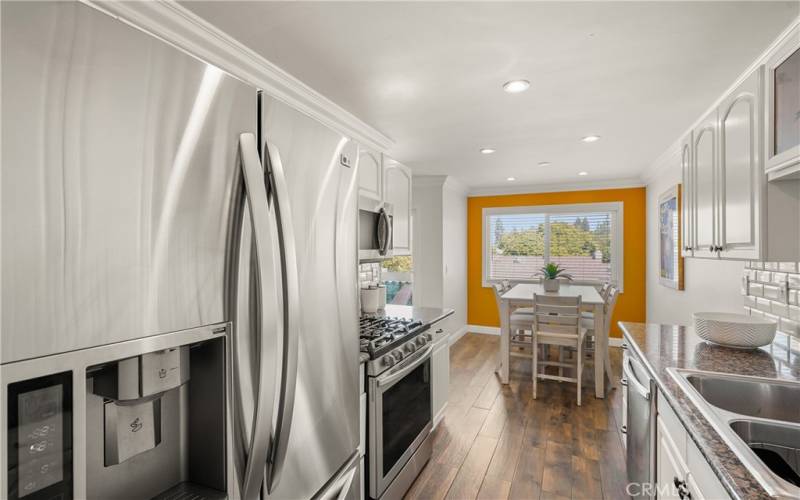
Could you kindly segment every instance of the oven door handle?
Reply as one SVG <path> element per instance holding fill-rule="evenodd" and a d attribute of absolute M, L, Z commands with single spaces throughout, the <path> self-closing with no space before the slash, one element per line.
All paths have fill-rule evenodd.
<path fill-rule="evenodd" d="M 385 378 L 383 376 L 377 379 L 377 383 L 378 387 L 390 385 L 402 378 L 412 371 L 429 358 L 433 348 L 431 344 L 421 353 L 412 358 L 413 362 L 399 370 L 399 371 L 388 374 Z"/>

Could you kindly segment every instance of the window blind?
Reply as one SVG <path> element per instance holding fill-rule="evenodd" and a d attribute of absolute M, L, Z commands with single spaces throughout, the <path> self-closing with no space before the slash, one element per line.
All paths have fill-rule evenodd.
<path fill-rule="evenodd" d="M 536 278 L 541 267 L 550 262 L 560 264 L 576 281 L 593 282 L 612 282 L 612 248 L 613 221 L 611 212 L 599 212 L 577 213 L 514 213 L 488 215 L 488 271 L 487 276 L 489 280 L 528 280 Z"/>

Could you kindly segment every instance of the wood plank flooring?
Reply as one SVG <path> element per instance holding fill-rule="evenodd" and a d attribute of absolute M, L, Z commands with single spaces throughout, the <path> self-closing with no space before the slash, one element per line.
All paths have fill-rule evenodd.
<path fill-rule="evenodd" d="M 524 359 L 512 358 L 510 385 L 504 387 L 494 373 L 500 337 L 468 333 L 451 347 L 450 394 L 446 415 L 434 432 L 433 456 L 407 494 L 406 500 L 454 499 L 458 500 L 485 499 L 491 500 L 510 499 L 538 500 L 553 499 L 626 499 L 625 459 L 619 428 L 621 421 L 621 390 L 616 376 L 605 400 L 593 398 L 593 369 L 584 369 L 583 406 L 576 407 L 575 384 L 540 381 L 538 400 L 531 399 L 531 362 Z M 619 349 L 612 348 L 611 359 L 614 374 L 620 372 L 621 354 Z"/>

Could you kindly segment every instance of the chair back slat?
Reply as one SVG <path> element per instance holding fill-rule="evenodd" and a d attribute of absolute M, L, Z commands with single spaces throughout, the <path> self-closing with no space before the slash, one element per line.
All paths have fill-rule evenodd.
<path fill-rule="evenodd" d="M 569 297 L 542 295 L 535 294 L 533 299 L 534 321 L 534 329 L 537 333 L 552 334 L 562 334 L 579 335 L 580 323 L 581 297 Z"/>
<path fill-rule="evenodd" d="M 604 326 L 607 333 L 610 334 L 611 317 L 612 317 L 616 304 L 620 292 L 618 288 L 611 286 L 613 287 L 609 287 L 608 297 L 606 301 L 604 320 L 605 324 Z"/>

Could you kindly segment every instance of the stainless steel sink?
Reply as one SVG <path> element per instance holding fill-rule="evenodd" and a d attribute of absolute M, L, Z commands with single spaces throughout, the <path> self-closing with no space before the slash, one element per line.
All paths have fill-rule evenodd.
<path fill-rule="evenodd" d="M 761 378 L 690 370 L 667 369 L 668 371 L 732 450 L 771 496 L 782 498 L 800 498 L 800 383 L 784 382 Z"/>
<path fill-rule="evenodd" d="M 731 376 L 708 372 L 683 372 L 685 378 L 704 399 L 713 406 L 734 413 L 747 416 L 796 423 L 800 423 L 800 384 L 783 383 L 770 381 L 753 377 Z"/>

